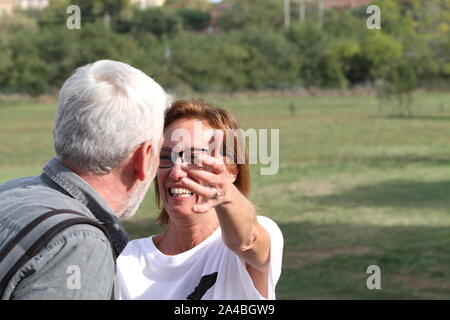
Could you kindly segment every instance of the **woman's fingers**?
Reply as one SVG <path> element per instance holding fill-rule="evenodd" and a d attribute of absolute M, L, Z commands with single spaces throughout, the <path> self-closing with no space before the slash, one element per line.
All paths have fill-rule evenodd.
<path fill-rule="evenodd" d="M 217 190 L 214 188 L 207 187 L 199 184 L 191 179 L 187 177 L 186 177 L 182 179 L 181 178 L 181 183 L 190 190 L 199 195 L 207 199 L 212 199 L 216 197 L 217 195 Z"/>
<path fill-rule="evenodd" d="M 183 163 L 182 166 L 183 170 L 198 169 L 200 165 L 200 167 L 207 168 L 214 172 L 220 173 L 226 171 L 226 167 L 222 159 L 217 158 L 206 154 L 203 154 L 201 158 L 199 165 L 199 166 L 195 167 L 187 165 L 189 164 Z"/>
<path fill-rule="evenodd" d="M 181 167 L 184 171 L 189 172 L 193 170 L 198 170 L 209 171 L 220 174 L 221 173 L 226 172 L 226 167 L 222 160 L 223 159 L 218 159 L 210 156 L 208 155 L 203 155 L 198 165 L 192 165 L 187 163 L 183 163 L 182 162 Z"/>
<path fill-rule="evenodd" d="M 202 181 L 206 184 L 211 186 L 215 186 L 220 184 L 220 179 L 216 174 L 200 169 L 196 169 L 192 168 L 187 170 L 188 175 L 192 178 L 197 179 Z"/>
<path fill-rule="evenodd" d="M 202 154 L 199 163 L 194 166 L 187 163 L 181 164 L 183 170 L 188 173 L 188 177 L 183 178 L 181 182 L 184 186 L 198 195 L 198 203 L 193 206 L 192 210 L 198 213 L 202 213 L 206 212 L 223 201 L 223 197 L 220 195 L 225 195 L 223 188 L 226 181 L 227 168 L 225 165 L 221 151 L 223 143 L 223 131 L 218 130 L 211 139 L 210 144 L 211 155 L 207 154 Z M 200 180 L 201 184 L 197 182 L 195 182 Z"/>

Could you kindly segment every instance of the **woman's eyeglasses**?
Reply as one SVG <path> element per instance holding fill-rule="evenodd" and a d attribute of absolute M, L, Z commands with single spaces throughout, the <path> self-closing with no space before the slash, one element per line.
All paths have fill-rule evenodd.
<path fill-rule="evenodd" d="M 182 162 L 196 165 L 200 164 L 202 156 L 208 152 L 208 149 L 200 148 L 187 148 L 183 150 L 179 151 L 175 151 L 171 148 L 167 148 L 163 147 L 161 150 L 159 158 L 160 162 L 159 164 L 159 168 L 171 168 L 174 164 L 178 158 L 181 158 Z"/>

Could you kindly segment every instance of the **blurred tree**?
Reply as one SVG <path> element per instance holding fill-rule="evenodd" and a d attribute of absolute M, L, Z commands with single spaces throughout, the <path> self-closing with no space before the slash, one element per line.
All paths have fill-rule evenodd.
<path fill-rule="evenodd" d="M 36 31 L 38 27 L 36 20 L 31 18 L 23 12 L 18 12 L 13 15 L 2 15 L 0 21 L 0 35 L 7 34 L 12 34 L 17 33 L 23 31 L 30 31 L 28 32 Z"/>
<path fill-rule="evenodd" d="M 323 32 L 318 24 L 309 22 L 299 24 L 293 24 L 287 32 L 287 38 L 296 46 L 298 54 L 303 63 L 299 71 L 298 76 L 301 80 L 302 84 L 307 88 L 314 87 L 343 87 L 347 84 L 342 70 L 342 66 L 339 60 L 339 54 L 333 52 L 331 45 L 333 42 L 328 38 L 327 34 Z"/>
<path fill-rule="evenodd" d="M 132 62 L 135 58 L 141 54 L 137 41 L 132 37 L 116 33 L 102 28 L 102 22 L 98 22 L 84 25 L 82 29 L 80 30 L 78 44 L 76 51 L 76 57 L 75 64 L 78 66 L 101 59 L 107 59 L 118 60 L 126 62 Z"/>
<path fill-rule="evenodd" d="M 384 107 L 391 107 L 393 106 L 399 110 L 401 114 L 406 114 L 411 115 L 412 93 L 417 86 L 417 78 L 414 70 L 414 66 L 406 61 L 403 54 L 403 45 L 392 36 L 385 33 L 381 30 L 373 30 L 367 31 L 361 48 L 360 59 L 368 66 L 369 76 L 375 86 L 379 103 L 379 111 L 381 112 Z M 392 101 L 397 102 L 392 105 Z"/>
<path fill-rule="evenodd" d="M 40 49 L 37 45 L 36 40 L 39 32 L 20 31 L 10 42 L 10 48 L 12 55 L 12 63 L 6 71 L 9 78 L 6 89 L 17 92 L 26 93 L 33 95 L 38 95 L 46 92 L 49 88 L 45 62 L 40 59 L 39 54 Z"/>
<path fill-rule="evenodd" d="M 50 87 L 55 88 L 59 88 L 67 78 L 79 64 L 79 54 L 82 43 L 80 41 L 80 32 L 70 30 L 53 25 L 40 29 L 39 36 L 35 40 L 36 45 L 39 49 L 39 59 L 44 62 L 46 78 L 41 80 L 47 82 Z"/>
<path fill-rule="evenodd" d="M 204 91 L 230 91 L 246 89 L 286 88 L 292 86 L 296 83 L 300 61 L 295 48 L 285 38 L 282 33 L 277 33 L 271 30 L 261 30 L 257 28 L 251 28 L 215 36 L 204 36 L 200 37 L 185 33 L 176 37 L 170 42 L 172 54 L 168 72 L 173 82 L 178 86 L 190 86 L 193 90 Z"/>
<path fill-rule="evenodd" d="M 402 59 L 403 48 L 401 43 L 399 43 L 396 39 L 380 30 L 370 30 L 365 33 L 365 37 L 362 41 L 361 49 L 360 53 L 364 60 L 369 67 L 370 73 L 368 76 L 372 79 L 382 78 L 386 77 L 389 73 Z"/>
<path fill-rule="evenodd" d="M 12 54 L 13 54 L 12 50 L 9 43 L 9 37 L 5 36 L 1 36 L 3 37 L 0 37 L 0 88 L 5 88 L 9 86 L 9 77 L 10 79 L 8 72 L 13 66 Z"/>
<path fill-rule="evenodd" d="M 302 62 L 304 61 L 295 46 L 290 43 L 286 38 L 283 33 L 279 33 L 269 28 L 260 28 L 253 26 L 242 30 L 233 32 L 230 36 L 235 37 L 242 47 L 246 49 L 248 55 L 245 61 L 243 72 L 247 77 L 247 87 L 251 89 L 258 90 L 268 88 L 289 88 L 299 83 L 298 78 L 299 70 Z M 240 73 L 240 70 L 235 71 Z"/>
<path fill-rule="evenodd" d="M 241 29 L 245 27 L 252 26 L 259 27 L 265 29 L 272 27 L 280 30 L 283 26 L 283 2 L 278 0 L 266 0 L 263 2 L 252 0 L 234 0 L 232 1 L 228 1 L 233 3 L 230 10 L 221 16 L 219 17 L 218 24 L 222 30 L 227 31 L 234 29 Z"/>
<path fill-rule="evenodd" d="M 66 20 L 68 16 L 66 12 L 67 8 L 71 4 L 69 0 L 54 0 L 49 2 L 49 6 L 44 9 L 41 13 L 38 19 L 40 26 L 48 26 L 57 25 L 62 27 L 66 25 Z M 82 19 L 83 23 L 84 21 L 83 17 Z"/>
<path fill-rule="evenodd" d="M 219 19 L 220 33 L 213 35 L 202 33 L 210 19 L 209 7 L 215 7 L 202 0 L 169 0 L 166 6 L 142 10 L 125 0 L 73 1 L 82 8 L 82 29 L 71 31 L 65 27 L 67 16 L 66 9 L 72 0 L 52 0 L 48 8 L 42 11 L 19 13 L 12 17 L 3 17 L 0 21 L 0 85 L 2 91 L 17 91 L 37 94 L 59 86 L 74 68 L 86 63 L 106 58 L 131 62 L 156 78 L 168 88 L 193 88 L 200 91 L 281 88 L 287 88 L 301 84 L 306 87 L 326 87 L 341 88 L 351 85 L 375 83 L 381 96 L 404 97 L 403 101 L 408 101 L 407 96 L 418 86 L 433 86 L 438 84 L 448 88 L 450 78 L 450 0 L 413 1 L 409 0 L 380 0 L 376 3 L 382 7 L 382 30 L 368 30 L 365 26 L 366 15 L 364 8 L 337 11 L 327 10 L 323 28 L 319 28 L 316 19 L 308 19 L 303 23 L 293 23 L 289 30 L 283 31 L 283 1 L 267 0 L 263 3 L 253 0 L 226 0 L 218 7 L 226 9 Z M 111 16 L 111 28 L 105 28 L 105 14 Z"/>
<path fill-rule="evenodd" d="M 208 12 L 206 12 L 195 9 L 186 8 L 178 10 L 178 14 L 182 17 L 183 23 L 183 28 L 189 30 L 201 31 L 207 28 L 211 20 L 211 14 Z"/>
<path fill-rule="evenodd" d="M 199 37 L 188 33 L 183 33 L 170 41 L 172 52 L 172 56 L 167 69 L 167 78 L 171 84 L 172 88 L 176 87 L 187 88 L 199 91 L 223 91 L 241 89 L 245 88 L 247 76 L 242 69 L 248 53 L 240 45 L 232 40 L 229 35 L 223 35 L 216 37 L 207 36 L 203 37 Z"/>
<path fill-rule="evenodd" d="M 177 14 L 175 10 L 169 8 L 159 7 L 155 8 L 139 9 L 135 11 L 131 28 L 131 32 L 136 35 L 149 32 L 160 38 L 171 36 L 181 31 L 182 27 L 182 18 Z"/>
<path fill-rule="evenodd" d="M 164 5 L 164 6 L 177 9 L 192 9 L 201 11 L 205 12 L 210 10 L 212 8 L 212 4 L 207 0 L 167 0 Z"/>
<path fill-rule="evenodd" d="M 338 38 L 330 40 L 326 53 L 329 57 L 328 59 L 334 63 L 336 72 L 337 80 L 336 84 L 341 88 L 345 87 L 349 84 L 354 85 L 352 84 L 364 83 L 367 79 L 367 70 L 356 69 L 354 63 L 355 59 L 361 50 L 361 44 L 357 40 L 346 38 Z"/>
<path fill-rule="evenodd" d="M 97 16 L 101 17 L 105 14 L 109 14 L 112 18 L 116 18 L 121 16 L 127 9 L 131 7 L 130 0 L 98 0 L 94 1 L 90 0 L 71 0 L 69 4 L 77 5 L 80 7 L 83 17 L 97 17 Z"/>
<path fill-rule="evenodd" d="M 417 73 L 421 81 L 421 85 L 426 87 L 431 86 L 440 79 L 449 79 L 450 59 L 450 0 L 432 0 L 425 2 L 418 1 L 412 3 L 412 14 L 415 18 L 415 22 L 413 28 L 416 33 L 416 41 L 411 43 L 411 49 L 414 54 L 413 59 L 411 63 L 417 66 Z M 414 43 L 419 41 L 420 44 Z"/>

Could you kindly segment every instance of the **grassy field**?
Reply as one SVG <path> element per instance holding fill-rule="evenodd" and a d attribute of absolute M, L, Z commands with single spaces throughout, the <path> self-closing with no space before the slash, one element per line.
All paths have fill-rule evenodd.
<path fill-rule="evenodd" d="M 278 223 L 285 237 L 285 246 L 282 276 L 277 288 L 277 298 L 283 299 L 450 299 L 450 94 L 419 94 L 414 97 L 413 116 L 406 117 L 385 110 L 380 114 L 376 99 L 368 96 L 347 97 L 269 98 L 217 98 L 212 100 L 235 113 L 244 128 L 280 128 L 280 171 L 274 176 L 260 176 L 258 165 L 252 166 L 252 201 L 258 205 L 261 214 L 272 218 Z M 20 100 L 0 101 L 0 183 L 15 177 L 38 174 L 41 168 L 53 154 L 52 131 L 55 103 Z M 159 228 L 152 222 L 156 214 L 152 191 L 147 196 L 137 215 L 125 225 L 132 238 L 142 237 L 158 232 Z M 368 290 L 366 286 L 366 268 L 374 263 L 381 268 L 381 290 Z"/>

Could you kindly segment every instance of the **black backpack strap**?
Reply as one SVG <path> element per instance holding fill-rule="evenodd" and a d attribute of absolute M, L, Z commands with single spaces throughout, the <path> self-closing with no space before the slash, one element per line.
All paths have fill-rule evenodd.
<path fill-rule="evenodd" d="M 0 297 L 1 297 L 9 282 L 15 273 L 21 268 L 38 253 L 59 233 L 71 226 L 78 224 L 87 224 L 92 225 L 102 230 L 109 239 L 108 234 L 105 227 L 98 222 L 78 212 L 71 210 L 63 209 L 61 210 L 54 210 L 45 213 L 36 218 L 20 231 L 3 249 L 0 253 Z"/>

